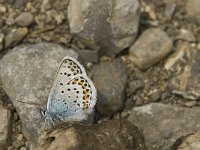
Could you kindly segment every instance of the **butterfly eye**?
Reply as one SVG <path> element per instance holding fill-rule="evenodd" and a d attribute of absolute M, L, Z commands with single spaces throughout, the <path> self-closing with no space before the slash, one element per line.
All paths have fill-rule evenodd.
<path fill-rule="evenodd" d="M 42 109 L 44 110 L 41 110 L 41 113 L 44 118 L 46 115 L 46 109 Z"/>

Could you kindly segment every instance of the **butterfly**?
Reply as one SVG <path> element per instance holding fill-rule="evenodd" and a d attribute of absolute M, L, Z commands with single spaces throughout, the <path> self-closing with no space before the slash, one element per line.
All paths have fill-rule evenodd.
<path fill-rule="evenodd" d="M 76 59 L 66 56 L 68 57 L 64 57 L 59 67 L 48 98 L 47 107 L 41 111 L 42 116 L 45 118 L 45 122 L 50 122 L 54 125 L 55 125 L 57 121 L 61 121 L 65 122 L 70 121 L 82 121 L 86 119 L 93 111 L 94 105 L 95 107 L 96 101 L 97 93 L 94 85 L 90 78 L 88 77 L 84 68 Z"/>

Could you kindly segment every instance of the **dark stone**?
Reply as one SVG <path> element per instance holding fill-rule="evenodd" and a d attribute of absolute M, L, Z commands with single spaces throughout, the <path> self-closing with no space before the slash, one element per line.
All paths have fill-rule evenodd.
<path fill-rule="evenodd" d="M 99 58 L 98 54 L 98 50 L 87 50 L 83 49 L 78 51 L 79 57 L 81 57 L 84 61 L 86 63 L 90 62 L 97 63 L 99 59 L 98 56 Z"/>
<path fill-rule="evenodd" d="M 43 134 L 40 139 L 40 143 L 39 149 L 42 150 L 52 150 L 57 149 L 62 150 L 67 149 L 74 150 L 78 149 L 85 150 L 109 150 L 107 149 L 120 150 L 124 149 L 131 150 L 147 150 L 144 141 L 142 134 L 138 131 L 137 127 L 125 120 L 110 120 L 110 121 L 90 126 L 85 126 L 78 124 L 67 125 L 65 124 L 59 127 L 52 131 L 48 131 Z"/>
<path fill-rule="evenodd" d="M 110 115 L 114 113 L 120 109 L 123 105 L 125 97 L 125 93 L 127 78 L 127 71 L 126 64 L 120 59 L 115 59 L 114 61 L 110 62 L 102 62 L 94 66 L 94 78 L 93 76 L 95 86 L 96 86 L 98 94 L 97 108 L 100 113 L 103 114 Z"/>

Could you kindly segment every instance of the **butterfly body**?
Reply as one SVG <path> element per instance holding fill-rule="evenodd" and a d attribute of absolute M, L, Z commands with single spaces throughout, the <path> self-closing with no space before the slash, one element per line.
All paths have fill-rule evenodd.
<path fill-rule="evenodd" d="M 73 58 L 69 57 L 65 57 L 62 61 L 60 65 L 55 79 L 48 98 L 47 108 L 41 111 L 42 115 L 44 116 L 45 120 L 52 122 L 53 124 L 58 121 L 81 121 L 87 118 L 87 116 L 93 112 L 93 109 L 96 103 L 96 90 L 93 83 L 89 78 L 86 73 L 85 69 L 83 67 L 78 61 Z"/>

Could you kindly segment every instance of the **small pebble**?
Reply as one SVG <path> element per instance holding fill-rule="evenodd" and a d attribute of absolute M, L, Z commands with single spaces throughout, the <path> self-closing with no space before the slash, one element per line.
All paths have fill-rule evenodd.
<path fill-rule="evenodd" d="M 25 27 L 29 26 L 33 21 L 33 17 L 32 14 L 25 12 L 22 13 L 15 19 L 15 23 L 20 26 Z"/>
<path fill-rule="evenodd" d="M 5 36 L 5 48 L 8 48 L 14 46 L 23 40 L 23 38 L 27 35 L 28 31 L 28 29 L 24 27 L 25 28 L 22 28 L 14 29 Z"/>
<path fill-rule="evenodd" d="M 21 147 L 20 150 L 26 150 L 26 148 L 25 147 Z"/>
<path fill-rule="evenodd" d="M 18 134 L 17 136 L 17 140 L 22 141 L 24 137 L 23 138 L 23 134 Z"/>
<path fill-rule="evenodd" d="M 197 103 L 196 101 L 189 101 L 185 103 L 185 106 L 188 107 L 192 107 L 198 104 Z"/>
<path fill-rule="evenodd" d="M 6 7 L 4 5 L 0 4 L 0 14 L 4 14 L 6 11 Z"/>

